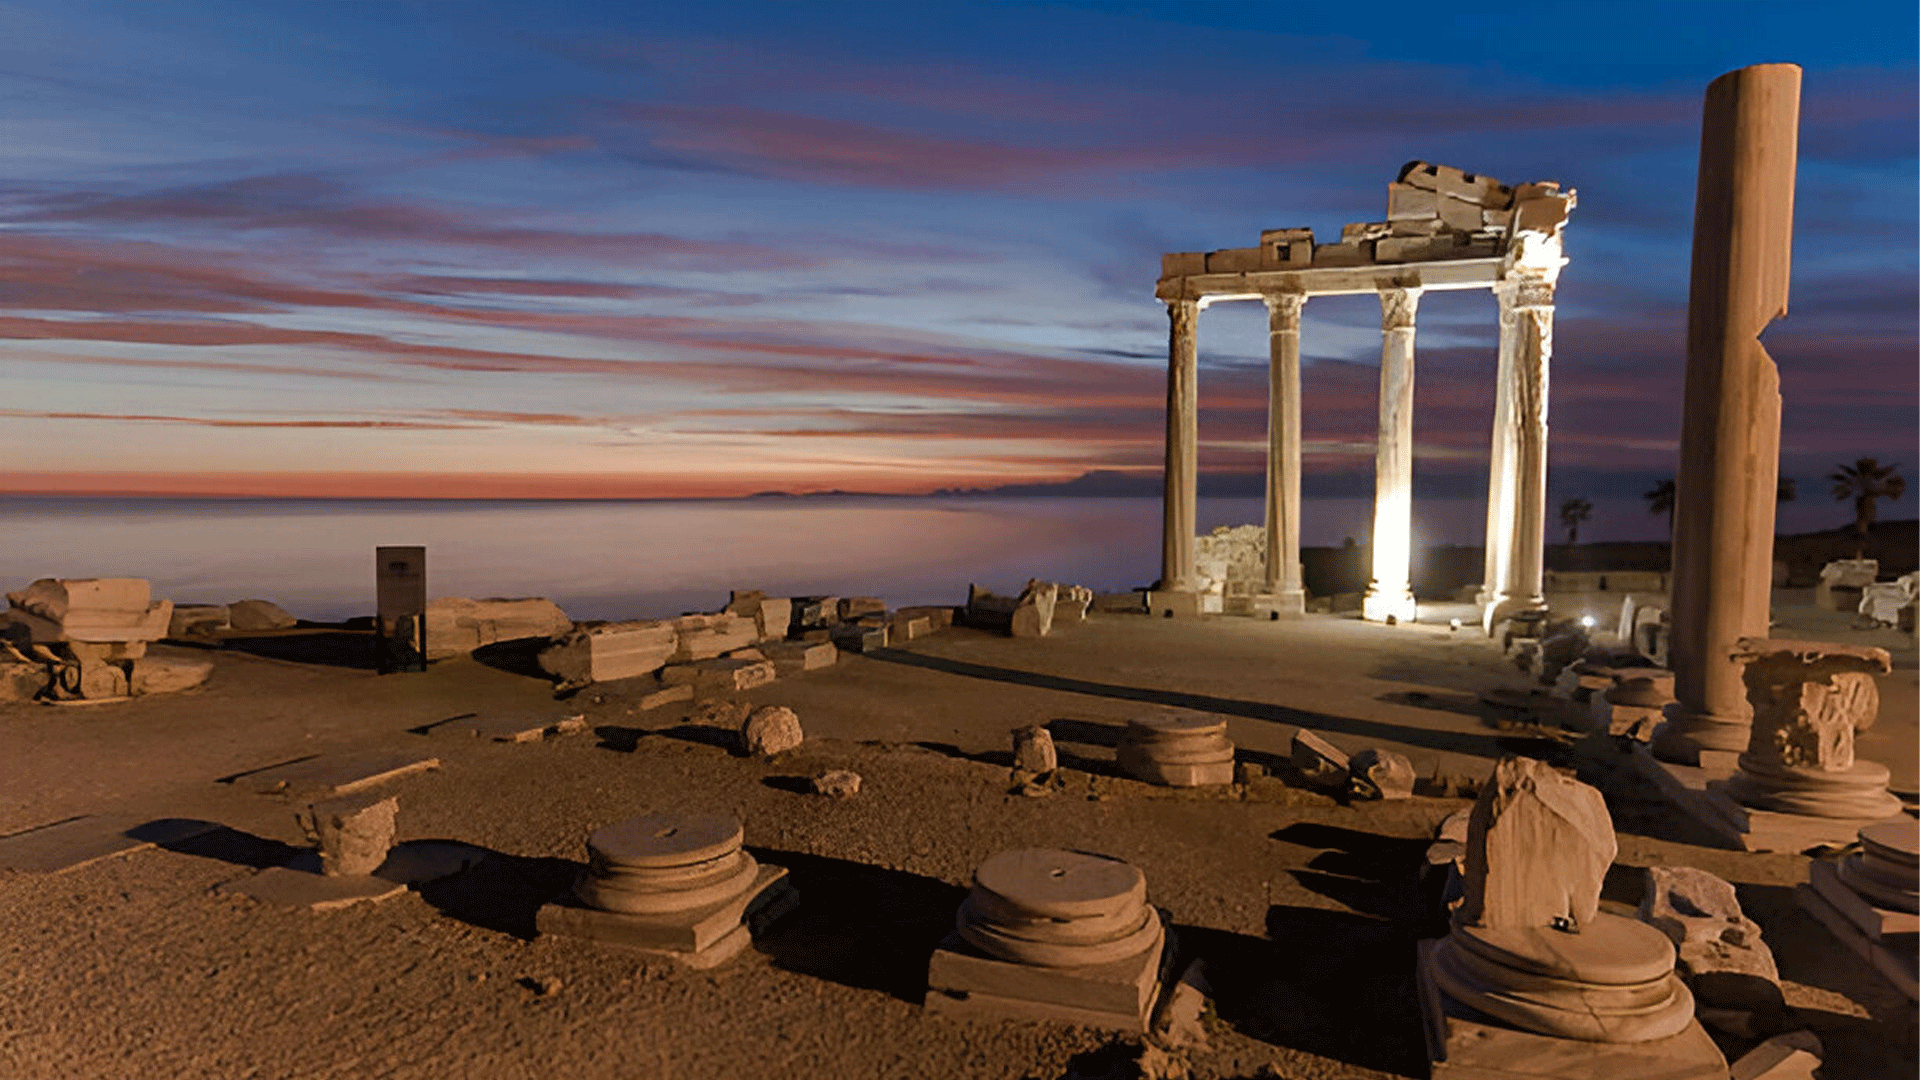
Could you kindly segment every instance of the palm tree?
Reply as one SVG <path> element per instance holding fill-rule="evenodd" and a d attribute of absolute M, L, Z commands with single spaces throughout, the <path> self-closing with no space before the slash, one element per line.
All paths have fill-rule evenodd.
<path fill-rule="evenodd" d="M 1676 495 L 1676 482 L 1672 477 L 1657 482 L 1653 489 L 1642 494 L 1649 504 L 1648 511 L 1652 514 L 1665 514 L 1668 521 L 1670 539 L 1673 532 L 1673 519 Z"/>
<path fill-rule="evenodd" d="M 1836 501 L 1855 500 L 1856 558 L 1864 557 L 1866 540 L 1876 517 L 1877 501 L 1882 498 L 1897 499 L 1905 492 L 1905 479 L 1896 475 L 1900 467 L 1897 463 L 1883 466 L 1874 458 L 1860 458 L 1852 466 L 1840 465 L 1827 478 L 1834 482 L 1833 494 Z"/>
<path fill-rule="evenodd" d="M 1577 545 L 1579 525 L 1590 518 L 1593 510 L 1592 504 L 1583 497 L 1564 501 L 1559 510 L 1560 522 L 1568 529 L 1569 545 Z"/>

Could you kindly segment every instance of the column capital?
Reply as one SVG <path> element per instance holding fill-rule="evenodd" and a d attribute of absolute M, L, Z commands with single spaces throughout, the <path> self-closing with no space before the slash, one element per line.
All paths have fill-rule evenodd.
<path fill-rule="evenodd" d="M 1423 289 L 1416 285 L 1382 287 L 1379 291 L 1382 308 L 1382 331 L 1413 329 L 1415 322 L 1415 313 Z"/>
<path fill-rule="evenodd" d="M 1300 291 L 1283 292 L 1262 294 L 1269 314 L 1271 330 L 1298 330 L 1303 307 L 1308 298 L 1307 293 Z"/>
<path fill-rule="evenodd" d="M 1188 299 L 1170 299 L 1165 301 L 1170 321 L 1175 331 L 1181 333 L 1190 333 L 1194 330 L 1201 305 L 1199 301 Z"/>
<path fill-rule="evenodd" d="M 1504 309 L 1551 307 L 1554 303 L 1555 281 L 1544 277 L 1532 275 L 1516 275 L 1505 279 L 1496 285 L 1496 292 Z"/>

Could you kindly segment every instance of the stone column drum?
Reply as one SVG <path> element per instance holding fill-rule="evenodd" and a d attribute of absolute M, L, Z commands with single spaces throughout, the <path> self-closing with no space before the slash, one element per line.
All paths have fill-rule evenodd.
<path fill-rule="evenodd" d="M 1652 746 L 1657 757 L 1682 764 L 1724 767 L 1747 746 L 1750 714 L 1733 648 L 1741 637 L 1764 637 L 1769 617 L 1781 408 L 1778 370 L 1758 339 L 1769 324 L 1786 313 L 1789 287 L 1800 68 L 1790 64 L 1766 64 L 1739 69 L 1715 80 L 1707 90 L 1703 119 L 1688 320 L 1687 359 L 1673 545 L 1671 665 L 1676 674 L 1676 700 Z"/>
<path fill-rule="evenodd" d="M 1301 292 L 1265 296 L 1269 317 L 1270 360 L 1266 513 L 1267 544 L 1264 588 L 1272 610 L 1285 617 L 1304 614 L 1304 591 L 1300 566 L 1301 456 L 1300 347 L 1301 312 L 1307 297 Z"/>
<path fill-rule="evenodd" d="M 1855 758 L 1854 732 L 1871 724 L 1879 696 L 1872 675 L 1891 672 L 1890 656 L 1884 649 L 1840 644 L 1769 639 L 1742 639 L 1734 659 L 1745 664 L 1745 685 L 1754 716 L 1747 750 L 1738 757 L 1739 769 L 1725 782 L 1724 793 L 1747 807 L 1812 817 L 1870 820 L 1894 816 L 1902 810 L 1899 800 L 1886 789 L 1890 771 L 1882 764 Z"/>
<path fill-rule="evenodd" d="M 1363 616 L 1370 621 L 1413 621 L 1416 609 L 1410 587 L 1411 553 L 1412 439 L 1415 315 L 1422 290 L 1417 285 L 1381 289 L 1383 345 L 1376 459 L 1376 488 L 1372 543 L 1372 581 L 1363 600 Z"/>
<path fill-rule="evenodd" d="M 1510 552 L 1513 523 L 1513 494 L 1511 488 L 1513 350 L 1516 322 L 1513 294 L 1517 284 L 1510 279 L 1494 286 L 1499 315 L 1494 408 L 1490 441 L 1488 504 L 1485 532 L 1483 585 L 1474 601 L 1485 608 L 1490 606 L 1506 577 L 1506 561 Z M 1492 620 L 1483 619 L 1491 634 Z"/>
<path fill-rule="evenodd" d="M 1162 575 L 1156 589 L 1169 592 L 1192 592 L 1195 587 L 1194 575 L 1197 481 L 1197 321 L 1201 303 L 1191 300 L 1167 301 L 1170 324 L 1164 482 Z"/>
<path fill-rule="evenodd" d="M 1717 1058 L 1694 1023 L 1692 995 L 1675 975 L 1675 950 L 1666 936 L 1651 926 L 1598 910 L 1599 893 L 1617 846 L 1601 793 L 1537 760 L 1509 756 L 1498 763 L 1472 811 L 1467 830 L 1463 901 L 1454 913 L 1452 931 L 1424 953 L 1422 983 L 1436 988 L 1448 1015 L 1480 1016 L 1532 1035 L 1603 1044 L 1658 1043 L 1690 1031 Z M 1658 1075 L 1693 1076 L 1694 1072 L 1677 1071 Z"/>

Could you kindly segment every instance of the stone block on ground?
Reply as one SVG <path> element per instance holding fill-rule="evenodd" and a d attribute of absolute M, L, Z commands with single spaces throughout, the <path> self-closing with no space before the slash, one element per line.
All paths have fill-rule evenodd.
<path fill-rule="evenodd" d="M 169 622 L 167 636 L 175 638 L 208 634 L 230 628 L 230 611 L 228 605 L 191 605 L 175 604 L 172 610 Z"/>
<path fill-rule="evenodd" d="M 1663 932 L 1677 949 L 1678 969 L 1701 1009 L 1737 1010 L 1754 1014 L 1748 1029 L 1764 1033 L 1786 1022 L 1785 1004 L 1774 959 L 1757 924 L 1743 914 L 1733 885 L 1698 868 L 1653 866 L 1646 869 L 1646 884 L 1637 918 Z"/>
<path fill-rule="evenodd" d="M 850 621 L 864 615 L 885 613 L 887 609 L 883 599 L 876 597 L 849 597 L 838 600 L 838 616 L 841 621 Z"/>
<path fill-rule="evenodd" d="M 237 787 L 260 794 L 303 795 L 318 799 L 349 794 L 398 778 L 439 767 L 438 757 L 416 752 L 366 751 L 318 756 L 254 771 L 233 778 Z"/>
<path fill-rule="evenodd" d="M 760 647 L 762 652 L 774 666 L 778 677 L 783 678 L 832 666 L 837 660 L 838 648 L 829 641 L 823 642 L 786 641 L 782 642 L 768 642 Z"/>
<path fill-rule="evenodd" d="M 162 819 L 149 821 L 126 815 L 89 815 L 33 828 L 0 838 L 0 871 L 47 874 L 56 874 L 83 867 L 108 858 L 186 840 L 220 828 L 216 823 L 192 819 Z"/>
<path fill-rule="evenodd" d="M 1057 753 L 1051 733 L 1044 725 L 1030 725 L 1012 730 L 1012 745 L 1013 769 L 1020 771 L 1037 774 L 1051 772 L 1058 766 Z"/>
<path fill-rule="evenodd" d="M 851 798 L 859 792 L 862 780 L 859 774 L 848 770 L 829 770 L 814 777 L 811 782 L 811 787 L 814 793 L 837 798 Z"/>
<path fill-rule="evenodd" d="M 228 604 L 228 624 L 233 631 L 268 631 L 292 628 L 298 623 L 296 618 L 272 602 L 261 599 L 247 599 Z"/>
<path fill-rule="evenodd" d="M 18 654 L 9 655 L 0 651 L 0 702 L 23 702 L 32 700 L 48 688 L 51 678 L 47 666 L 43 663 L 34 663 L 15 658 Z"/>
<path fill-rule="evenodd" d="M 25 589 L 7 593 L 10 608 L 5 619 L 23 628 L 31 641 L 37 643 L 66 642 L 110 643 L 155 641 L 165 636 L 171 620 L 172 603 L 168 600 L 152 601 L 148 580 L 139 578 L 99 578 L 95 579 L 37 579 Z"/>
<path fill-rule="evenodd" d="M 789 630 L 789 635 L 797 635 L 805 631 L 829 627 L 839 621 L 839 598 L 834 596 L 793 597 Z"/>
<path fill-rule="evenodd" d="M 718 657 L 689 663 L 667 665 L 660 673 L 661 682 L 668 686 L 691 685 L 697 694 L 717 694 L 750 689 L 774 682 L 777 671 L 771 661 L 740 658 Z"/>
<path fill-rule="evenodd" d="M 1815 1070 L 1821 1066 L 1823 1049 L 1817 1036 L 1808 1031 L 1795 1031 L 1767 1039 L 1739 1058 L 1730 1066 L 1730 1080 L 1816 1080 Z"/>
<path fill-rule="evenodd" d="M 129 693 L 140 695 L 182 691 L 200 685 L 210 676 L 214 665 L 210 658 L 148 655 L 132 661 L 132 672 L 129 682 Z"/>
<path fill-rule="evenodd" d="M 681 663 L 716 658 L 728 652 L 755 644 L 757 632 L 751 620 L 735 615 L 721 613 L 683 616 L 670 621 L 676 633 L 676 646 L 670 660 Z"/>
<path fill-rule="evenodd" d="M 762 641 L 786 638 L 791 626 L 794 602 L 786 598 L 770 598 L 758 590 L 744 592 L 734 591 L 724 612 L 749 619 L 753 622 L 757 639 Z"/>
<path fill-rule="evenodd" d="M 865 626 L 854 623 L 841 623 L 830 628 L 830 643 L 843 651 L 862 653 L 888 648 L 890 642 L 888 629 L 885 625 Z"/>
<path fill-rule="evenodd" d="M 740 745 L 747 755 L 769 757 L 798 748 L 805 739 L 799 718 L 792 709 L 782 706 L 764 706 L 752 712 L 740 728 Z"/>
<path fill-rule="evenodd" d="M 309 840 L 318 850 L 323 874 L 329 876 L 361 876 L 370 874 L 384 862 L 393 843 L 398 805 L 395 797 L 362 795 L 313 803 L 298 814 L 299 821 Z"/>
<path fill-rule="evenodd" d="M 485 598 L 444 597 L 428 601 L 424 628 L 427 660 L 436 660 L 469 654 L 479 648 L 501 642 L 557 637 L 568 634 L 573 628 L 573 623 L 557 605 L 545 598 Z"/>
<path fill-rule="evenodd" d="M 1292 764 L 1311 785 L 1331 790 L 1344 788 L 1348 781 L 1350 764 L 1348 756 L 1311 730 L 1301 727 L 1294 736 L 1291 745 L 1290 759 Z"/>
<path fill-rule="evenodd" d="M 673 623 L 659 620 L 637 620 L 583 625 L 563 634 L 539 653 L 539 666 L 559 681 L 561 688 L 575 688 L 593 683 L 643 676 L 657 671 L 673 657 L 678 647 L 678 639 Z"/>
<path fill-rule="evenodd" d="M 1406 799 L 1412 796 L 1416 777 L 1411 763 L 1404 755 L 1377 748 L 1368 748 L 1353 756 L 1349 763 L 1350 791 L 1356 798 L 1390 800 Z"/>
<path fill-rule="evenodd" d="M 261 903 L 320 911 L 334 910 L 365 902 L 379 902 L 405 894 L 409 890 L 406 883 L 369 875 L 331 876 L 291 867 L 273 867 L 251 876 L 224 883 L 214 888 L 218 894 L 245 896 Z"/>
<path fill-rule="evenodd" d="M 933 633 L 952 627 L 955 616 L 955 608 L 951 606 L 937 605 L 920 605 L 897 608 L 894 614 L 898 617 L 926 618 Z"/>

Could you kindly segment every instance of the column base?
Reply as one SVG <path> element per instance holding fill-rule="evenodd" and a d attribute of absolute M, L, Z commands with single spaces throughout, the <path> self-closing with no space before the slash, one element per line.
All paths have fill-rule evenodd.
<path fill-rule="evenodd" d="M 1288 619 L 1303 618 L 1305 613 L 1305 595 L 1303 590 L 1280 590 L 1268 593 L 1256 594 L 1250 597 L 1250 614 L 1256 618 L 1270 618 Z"/>
<path fill-rule="evenodd" d="M 1364 620 L 1384 623 L 1391 619 L 1397 623 L 1411 623 L 1416 621 L 1417 608 L 1415 600 L 1409 588 L 1404 585 L 1382 589 L 1376 585 L 1369 588 L 1363 600 L 1362 611 Z"/>
<path fill-rule="evenodd" d="M 1193 618 L 1205 614 L 1205 604 L 1203 594 L 1188 590 L 1162 590 L 1157 588 L 1148 591 L 1146 598 L 1149 614 L 1154 617 L 1170 617 Z"/>
<path fill-rule="evenodd" d="M 1857 759 L 1849 769 L 1831 771 L 1808 767 L 1787 766 L 1742 756 L 1739 769 L 1725 782 L 1725 793 L 1748 808 L 1812 817 L 1875 820 L 1893 817 L 1901 812 L 1901 801 L 1887 790 L 1889 771 L 1883 764 Z"/>
<path fill-rule="evenodd" d="M 1543 596 L 1519 597 L 1507 595 L 1495 590 L 1479 602 L 1483 604 L 1481 621 L 1483 631 L 1487 637 L 1495 637 L 1496 630 L 1502 622 L 1514 616 L 1529 612 L 1545 613 L 1547 609 Z"/>
<path fill-rule="evenodd" d="M 1651 746 L 1654 755 L 1664 761 L 1712 769 L 1732 769 L 1738 766 L 1737 758 L 1746 750 L 1751 734 L 1751 717 L 1716 716 L 1686 710 L 1677 702 L 1666 708 L 1666 720 L 1655 733 Z"/>

